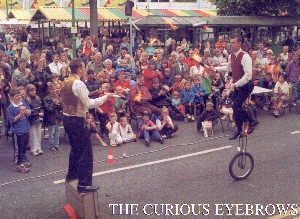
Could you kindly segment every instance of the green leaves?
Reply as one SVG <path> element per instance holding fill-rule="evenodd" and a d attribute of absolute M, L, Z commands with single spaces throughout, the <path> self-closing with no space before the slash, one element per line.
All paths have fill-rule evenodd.
<path fill-rule="evenodd" d="M 230 16 L 288 16 L 295 16 L 300 15 L 300 0 L 210 0 L 216 5 L 219 15 Z"/>

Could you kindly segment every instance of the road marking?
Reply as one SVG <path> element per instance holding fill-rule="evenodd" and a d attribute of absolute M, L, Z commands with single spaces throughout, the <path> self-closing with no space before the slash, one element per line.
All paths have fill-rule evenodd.
<path fill-rule="evenodd" d="M 282 214 L 281 216 L 281 214 L 277 215 L 267 218 L 268 219 L 280 219 L 290 216 L 296 216 L 291 213 L 295 213 L 295 211 L 293 210 L 288 210 L 286 214 Z M 296 213 L 299 212 L 300 212 L 300 207 L 295 210 L 297 210 Z M 296 218 L 299 219 L 300 217 Z"/>
<path fill-rule="evenodd" d="M 295 134 L 299 134 L 300 132 L 300 130 L 295 130 L 297 131 L 293 131 L 290 133 L 294 135 Z"/>
<path fill-rule="evenodd" d="M 227 149 L 228 149 L 234 146 L 231 145 L 227 145 L 229 146 L 223 146 L 223 147 L 206 150 L 194 153 L 183 155 L 175 157 L 169 158 L 164 159 L 150 162 L 135 165 L 119 168 L 113 169 L 105 171 L 93 173 L 93 176 L 98 176 L 113 173 L 137 168 L 142 167 L 153 165 L 176 160 L 187 158 L 189 157 L 201 155 L 209 153 Z M 52 182 L 55 184 L 60 184 L 65 182 L 65 180 L 63 179 Z"/>

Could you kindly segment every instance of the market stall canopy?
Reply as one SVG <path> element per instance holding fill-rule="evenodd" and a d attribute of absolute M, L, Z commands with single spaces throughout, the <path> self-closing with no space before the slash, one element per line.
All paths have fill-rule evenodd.
<path fill-rule="evenodd" d="M 0 21 L 3 20 L 7 19 L 6 18 L 6 14 L 5 10 L 0 10 Z"/>
<path fill-rule="evenodd" d="M 181 17 L 177 16 L 170 17 L 164 16 L 146 16 L 148 17 L 141 18 L 134 21 L 134 24 L 140 26 L 138 25 L 147 26 L 152 26 L 163 25 L 167 25 L 172 27 L 172 24 L 174 27 L 181 26 L 191 26 L 195 23 L 201 23 L 206 24 L 206 22 L 207 21 L 203 20 L 203 17 L 197 16 L 185 16 Z"/>
<path fill-rule="evenodd" d="M 20 21 L 30 21 L 32 17 L 36 11 L 36 9 L 12 9 L 11 11 L 10 9 L 9 16 L 10 18 L 14 18 Z"/>
<path fill-rule="evenodd" d="M 24 25 L 24 26 L 29 24 L 29 21 L 20 21 L 14 18 L 13 18 L 6 20 L 2 20 L 0 21 L 0 25 Z"/>
<path fill-rule="evenodd" d="M 70 22 L 72 19 L 72 10 L 71 8 L 53 7 L 39 7 L 39 8 L 32 17 L 31 21 L 48 21 L 55 22 L 66 21 Z M 87 21 L 90 19 L 84 13 L 77 8 L 75 8 L 75 20 L 78 21 Z"/>
<path fill-rule="evenodd" d="M 133 19 L 138 19 L 143 18 L 149 16 L 159 16 L 174 17 L 178 16 L 183 17 L 193 17 L 212 16 L 216 16 L 216 12 L 209 10 L 179 10 L 157 9 L 133 9 Z M 32 18 L 33 21 L 43 20 L 52 21 L 71 21 L 72 17 L 72 8 L 50 7 L 40 7 L 35 13 Z M 105 7 L 101 8 L 98 8 L 98 21 L 122 21 L 126 22 L 129 20 L 129 16 L 125 16 L 125 8 L 112 8 Z M 90 8 L 86 7 L 80 8 L 75 8 L 75 17 L 76 21 L 89 21 L 90 17 Z"/>
<path fill-rule="evenodd" d="M 300 22 L 299 17 L 279 16 L 217 16 L 215 17 L 203 17 L 199 23 L 194 23 L 193 26 L 195 27 L 204 25 L 217 26 L 291 26 L 300 25 Z"/>

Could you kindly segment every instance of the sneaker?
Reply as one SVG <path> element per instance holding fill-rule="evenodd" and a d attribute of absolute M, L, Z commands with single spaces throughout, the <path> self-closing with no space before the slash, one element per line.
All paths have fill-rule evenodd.
<path fill-rule="evenodd" d="M 38 156 L 39 155 L 39 151 L 33 151 L 32 154 L 34 156 Z"/>
<path fill-rule="evenodd" d="M 30 168 L 32 165 L 30 161 L 27 160 L 22 163 L 26 168 Z"/>
<path fill-rule="evenodd" d="M 30 170 L 30 168 L 26 167 L 23 163 L 21 164 L 16 166 L 16 171 L 22 173 L 28 173 Z"/>
<path fill-rule="evenodd" d="M 195 118 L 192 114 L 191 119 L 193 121 L 195 121 Z"/>
<path fill-rule="evenodd" d="M 225 114 L 222 118 L 221 116 L 221 120 L 226 120 L 226 116 Z"/>
<path fill-rule="evenodd" d="M 207 138 L 208 137 L 208 133 L 206 132 L 204 132 L 204 137 Z"/>
<path fill-rule="evenodd" d="M 161 136 L 160 138 L 160 143 L 163 144 L 164 142 L 164 140 Z"/>
<path fill-rule="evenodd" d="M 145 139 L 145 144 L 148 148 L 150 145 L 150 140 L 149 139 Z"/>
<path fill-rule="evenodd" d="M 55 152 L 59 149 L 55 147 L 51 147 L 50 150 L 54 152 Z"/>
<path fill-rule="evenodd" d="M 279 111 L 275 110 L 274 110 L 273 114 L 275 115 L 273 116 L 279 116 Z"/>
<path fill-rule="evenodd" d="M 38 154 L 41 155 L 44 153 L 43 150 L 38 150 Z"/>
<path fill-rule="evenodd" d="M 269 109 L 269 107 L 268 106 L 264 106 L 263 109 L 264 111 L 268 111 Z"/>
<path fill-rule="evenodd" d="M 166 139 L 168 137 L 165 135 L 160 136 L 164 139 Z"/>
<path fill-rule="evenodd" d="M 188 113 L 186 117 L 188 118 L 186 119 L 191 119 L 191 115 L 189 114 Z"/>

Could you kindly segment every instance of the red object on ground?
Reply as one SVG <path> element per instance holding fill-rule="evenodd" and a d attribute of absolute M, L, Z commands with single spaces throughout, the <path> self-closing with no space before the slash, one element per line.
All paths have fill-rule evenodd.
<path fill-rule="evenodd" d="M 112 150 L 109 150 L 107 160 L 106 162 L 109 163 L 114 163 L 114 159 L 112 154 Z"/>
<path fill-rule="evenodd" d="M 71 205 L 68 204 L 64 206 L 64 208 L 67 214 L 69 215 L 70 219 L 77 219 L 77 216 L 75 211 Z"/>

